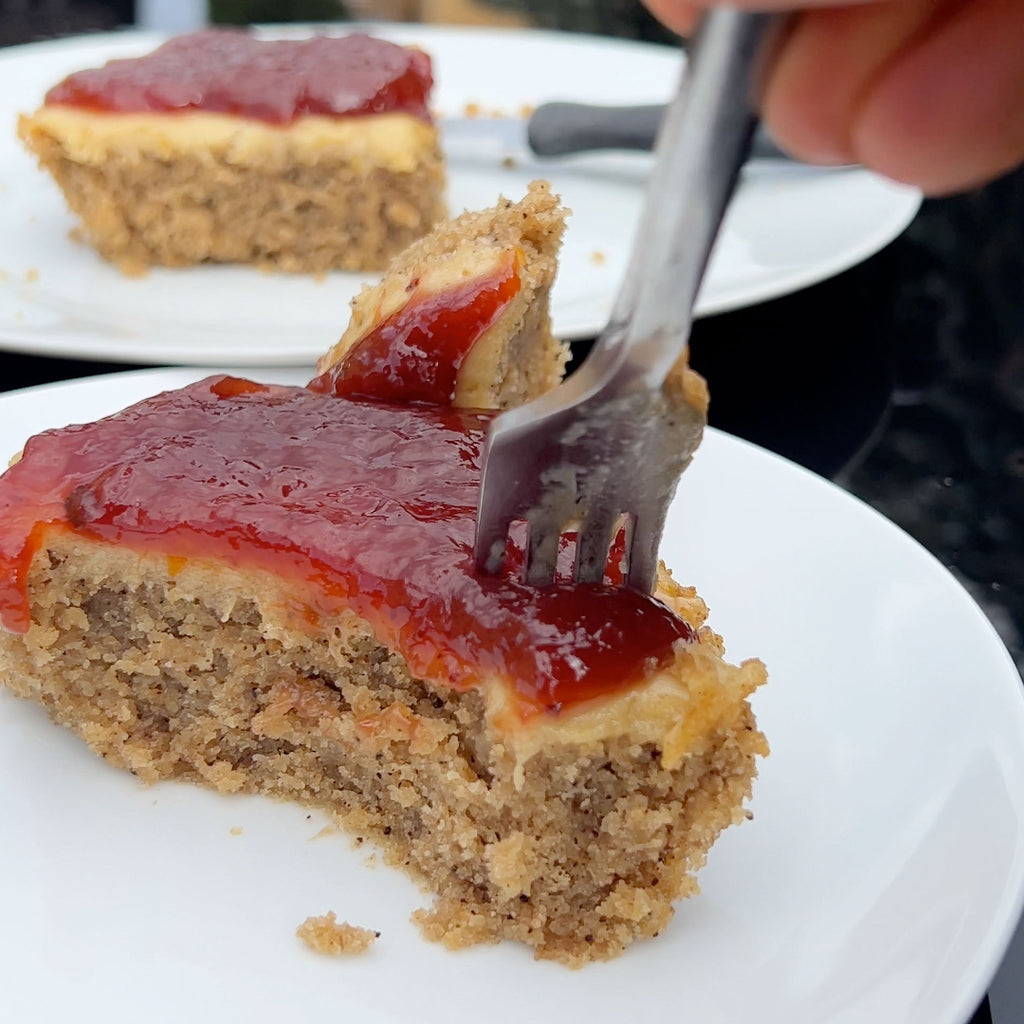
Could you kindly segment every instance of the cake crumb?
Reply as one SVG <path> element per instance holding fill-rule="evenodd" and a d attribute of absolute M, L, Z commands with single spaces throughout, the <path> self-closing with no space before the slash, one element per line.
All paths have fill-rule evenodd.
<path fill-rule="evenodd" d="M 502 167 L 509 169 L 515 168 L 517 166 L 517 162 L 514 157 L 510 155 L 506 155 L 501 162 Z"/>
<path fill-rule="evenodd" d="M 243 828 L 240 826 L 234 826 L 229 829 L 230 834 L 233 836 L 239 836 L 243 834 Z"/>
<path fill-rule="evenodd" d="M 39 278 L 39 271 L 35 268 L 29 268 L 25 274 L 25 281 L 28 283 L 35 283 Z"/>
<path fill-rule="evenodd" d="M 463 112 L 465 117 L 470 118 L 475 118 L 480 117 L 482 113 L 482 109 L 479 103 L 470 101 L 465 104 Z"/>
<path fill-rule="evenodd" d="M 346 922 L 338 922 L 334 911 L 329 911 L 325 915 L 308 917 L 297 929 L 296 934 L 312 951 L 327 955 L 358 954 L 365 953 L 380 936 L 380 932 L 352 925 Z"/>
<path fill-rule="evenodd" d="M 595 250 L 590 254 L 590 259 L 593 264 L 598 266 L 603 265 L 606 261 L 606 255 L 601 250 Z"/>

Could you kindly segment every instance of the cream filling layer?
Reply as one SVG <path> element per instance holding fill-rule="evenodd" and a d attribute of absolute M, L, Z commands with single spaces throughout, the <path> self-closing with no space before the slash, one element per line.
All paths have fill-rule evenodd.
<path fill-rule="evenodd" d="M 529 760 L 538 753 L 570 747 L 582 752 L 599 749 L 603 742 L 620 738 L 637 745 L 649 744 L 659 749 L 661 762 L 667 769 L 677 768 L 688 755 L 703 753 L 720 733 L 733 729 L 745 710 L 747 698 L 767 679 L 763 664 L 753 659 L 736 666 L 723 660 L 719 639 L 704 627 L 697 643 L 677 642 L 672 662 L 630 687 L 566 709 L 555 715 L 539 714 L 523 718 L 519 712 L 516 693 L 509 681 L 495 676 L 480 684 L 487 725 L 494 742 L 504 745 L 516 757 L 516 784 L 522 784 Z M 156 581 L 165 586 L 171 598 L 201 603 L 229 622 L 240 606 L 254 600 L 261 613 L 263 634 L 286 650 L 295 645 L 297 636 L 312 635 L 319 615 L 308 602 L 315 596 L 262 570 L 240 570 L 211 559 L 169 557 L 155 552 L 143 554 L 105 542 L 80 539 L 68 542 L 49 535 L 42 542 L 44 550 L 70 543 L 86 577 L 99 578 L 108 575 L 132 590 Z M 350 644 L 374 636 L 371 624 L 349 610 L 333 617 L 319 635 L 343 665 Z M 662 569 L 654 595 L 692 624 L 700 627 L 708 611 L 703 601 L 689 588 L 682 588 Z M 429 742 L 429 729 L 421 739 Z"/>
<path fill-rule="evenodd" d="M 408 114 L 390 113 L 343 118 L 308 115 L 284 126 L 221 114 L 198 111 L 182 113 L 121 113 L 86 110 L 53 104 L 20 119 L 19 132 L 27 141 L 43 133 L 59 143 L 68 159 L 81 164 L 102 164 L 111 153 L 147 155 L 169 160 L 184 155 L 243 165 L 256 164 L 275 168 L 342 159 L 361 171 L 380 165 L 399 173 L 410 173 L 439 150 L 436 127 Z"/>
<path fill-rule="evenodd" d="M 515 784 L 522 785 L 527 764 L 534 755 L 567 747 L 597 751 L 606 741 L 623 739 L 632 744 L 657 747 L 663 767 L 675 770 L 688 755 L 703 753 L 723 732 L 731 730 L 746 710 L 748 697 L 768 678 L 762 663 L 754 658 L 735 666 L 723 659 L 720 639 L 704 625 L 708 607 L 691 588 L 681 587 L 663 566 L 653 595 L 699 631 L 697 643 L 677 642 L 671 663 L 627 687 L 555 713 L 521 716 L 514 686 L 509 680 L 495 676 L 480 683 L 487 725 L 493 740 L 512 752 L 517 763 Z M 218 609 L 226 622 L 245 593 L 259 604 L 267 636 L 288 646 L 290 630 L 305 631 L 316 615 L 308 615 L 308 596 L 282 587 L 277 578 L 258 571 L 239 572 L 214 561 L 188 559 L 172 581 L 176 591 Z M 371 623 L 346 612 L 326 637 L 329 645 L 338 641 L 337 633 L 373 636 Z M 135 586 L 134 574 L 121 565 L 122 575 Z M 145 576 L 145 558 L 139 558 L 140 582 Z M 122 551 L 122 560 L 134 557 Z"/>
<path fill-rule="evenodd" d="M 679 767 L 687 756 L 704 753 L 721 734 L 736 728 L 751 693 L 766 680 L 763 665 L 755 659 L 734 667 L 723 660 L 718 652 L 702 644 L 678 642 L 673 663 L 631 687 L 551 716 L 540 714 L 523 720 L 508 705 L 514 698 L 509 686 L 496 682 L 484 689 L 490 728 L 516 757 L 516 786 L 523 784 L 525 765 L 537 754 L 569 746 L 585 754 L 589 749 L 598 752 L 603 742 L 622 739 L 635 746 L 649 745 L 658 751 L 661 764 L 670 771 Z"/>
<path fill-rule="evenodd" d="M 570 746 L 578 751 L 598 750 L 605 741 L 624 739 L 631 744 L 656 746 L 663 766 L 672 771 L 689 755 L 703 753 L 721 732 L 731 729 L 745 710 L 747 698 L 767 679 L 764 667 L 756 658 L 735 666 L 723 660 L 719 639 L 704 626 L 696 643 L 677 642 L 671 663 L 630 686 L 556 713 L 521 716 L 514 687 L 509 680 L 494 676 L 480 683 L 487 726 L 494 741 L 512 752 L 517 763 L 515 783 L 521 786 L 528 761 L 536 754 Z M 255 600 L 261 611 L 265 635 L 287 647 L 293 642 L 292 631 L 307 632 L 319 613 L 310 614 L 309 596 L 262 571 L 240 571 L 206 559 L 187 559 L 175 568 L 170 584 L 177 597 L 197 600 L 217 610 L 226 622 L 246 596 Z M 663 568 L 653 595 L 696 628 L 701 626 L 707 614 L 706 604 L 689 588 L 680 587 Z M 162 576 L 159 556 L 139 556 L 118 548 L 119 576 L 132 588 L 142 584 L 151 570 Z M 371 623 L 347 611 L 331 621 L 331 628 L 323 634 L 329 646 L 357 636 L 373 636 Z M 103 557 L 103 544 L 99 544 L 98 557 Z"/>

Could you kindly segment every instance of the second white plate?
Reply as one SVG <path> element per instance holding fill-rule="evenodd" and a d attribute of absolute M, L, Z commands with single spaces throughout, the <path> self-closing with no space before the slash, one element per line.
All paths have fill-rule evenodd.
<path fill-rule="evenodd" d="M 46 355 L 145 363 L 309 365 L 337 339 L 348 320 L 347 303 L 369 277 L 337 273 L 323 278 L 264 274 L 246 267 L 208 266 L 184 270 L 157 269 L 142 278 L 126 278 L 68 235 L 75 224 L 54 184 L 36 168 L 13 134 L 17 114 L 35 109 L 48 88 L 69 72 L 152 49 L 161 40 L 153 34 L 119 33 L 13 48 L 0 55 L 0 314 L 0 347 Z M 869 256 L 901 232 L 919 207 L 920 194 L 861 170 L 821 173 L 785 166 L 777 170 L 759 169 L 746 175 L 731 210 L 698 304 L 700 315 L 737 308 L 819 281 Z M 376 33 L 426 48 L 434 57 L 437 107 L 444 117 L 461 117 L 468 104 L 510 115 L 551 98 L 611 103 L 654 102 L 669 97 L 679 71 L 679 56 L 665 47 L 555 33 L 375 25 Z M 500 194 L 518 199 L 533 178 L 548 178 L 573 211 L 551 304 L 555 333 L 566 338 L 594 336 L 604 325 L 624 269 L 650 162 L 647 155 L 606 155 L 542 162 L 520 151 L 511 162 L 507 149 L 450 152 L 450 205 L 453 211 L 492 206 Z"/>

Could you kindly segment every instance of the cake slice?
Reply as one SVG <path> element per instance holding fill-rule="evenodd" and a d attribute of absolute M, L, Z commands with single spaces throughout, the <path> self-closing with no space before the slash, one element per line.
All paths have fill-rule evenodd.
<path fill-rule="evenodd" d="M 109 419 L 37 435 L 0 481 L 0 677 L 12 692 L 36 701 L 108 759 L 149 781 L 182 777 L 226 791 L 265 792 L 325 809 L 423 883 L 434 901 L 416 917 L 425 934 L 454 947 L 509 937 L 529 944 L 537 955 L 574 965 L 618 955 L 632 940 L 662 931 L 678 898 L 696 892 L 695 873 L 721 829 L 741 820 L 764 745 L 748 700 L 766 676 L 757 660 L 731 666 L 696 594 L 662 572 L 653 597 L 625 589 L 613 559 L 604 584 L 527 587 L 511 569 L 500 578 L 477 575 L 471 558 L 481 445 L 494 412 L 420 400 L 403 404 L 218 376 L 140 403 Z M 700 405 L 706 396 L 688 368 L 676 369 L 677 393 Z M 429 307 L 449 294 L 443 289 L 422 297 Z"/>
<path fill-rule="evenodd" d="M 430 117 L 431 63 L 426 53 L 360 34 L 299 40 L 267 40 L 234 30 L 209 30 L 170 40 L 149 55 L 75 73 L 50 90 L 41 109 L 19 119 L 19 135 L 61 188 L 88 241 L 107 259 L 132 272 L 156 265 L 186 266 L 206 261 L 254 263 L 286 271 L 377 270 L 444 216 L 444 171 L 437 130 Z"/>

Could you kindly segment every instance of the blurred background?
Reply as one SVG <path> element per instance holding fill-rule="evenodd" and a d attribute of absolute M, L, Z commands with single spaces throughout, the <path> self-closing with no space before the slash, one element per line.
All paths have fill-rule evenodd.
<path fill-rule="evenodd" d="M 634 0 L 415 0 L 194 0 L 21 0 L 0 0 L 0 45 L 134 24 L 178 30 L 180 23 L 196 24 L 204 18 L 214 23 L 231 24 L 302 21 L 388 20 L 515 27 L 536 26 L 667 42 L 673 38 Z"/>

